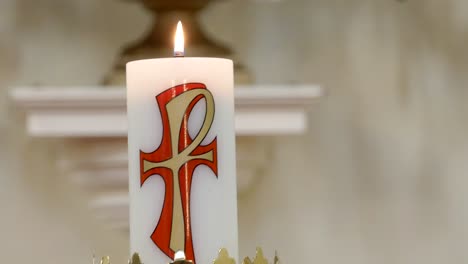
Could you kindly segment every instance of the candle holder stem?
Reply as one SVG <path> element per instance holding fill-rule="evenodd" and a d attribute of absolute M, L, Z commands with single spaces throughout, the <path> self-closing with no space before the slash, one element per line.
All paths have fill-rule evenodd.
<path fill-rule="evenodd" d="M 207 35 L 198 21 L 198 13 L 209 4 L 212 0 L 193 0 L 189 1 L 175 0 L 139 0 L 147 9 L 151 10 L 155 18 L 151 28 L 146 35 L 140 40 L 124 48 L 118 57 L 116 62 L 111 72 L 104 80 L 104 85 L 121 85 L 125 84 L 125 66 L 127 62 L 142 59 L 167 57 L 173 54 L 173 42 L 176 24 L 180 19 L 184 26 L 185 39 L 187 50 L 186 56 L 191 57 L 215 57 L 232 59 L 234 62 L 235 78 L 235 82 L 239 84 L 245 84 L 250 83 L 252 79 L 246 68 L 236 59 L 233 51 L 226 46 L 214 40 Z"/>

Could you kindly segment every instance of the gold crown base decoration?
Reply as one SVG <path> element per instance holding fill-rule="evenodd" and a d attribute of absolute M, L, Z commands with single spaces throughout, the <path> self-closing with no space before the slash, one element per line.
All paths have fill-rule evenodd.
<path fill-rule="evenodd" d="M 218 257 L 214 260 L 212 264 L 236 264 L 235 258 L 230 257 L 227 248 L 221 248 L 218 253 Z M 245 257 L 242 262 L 242 264 L 269 264 L 269 261 L 264 256 L 262 248 L 257 247 L 255 256 L 253 262 L 249 257 Z M 186 260 L 184 255 L 182 251 L 178 251 L 175 256 L 174 260 L 168 264 L 191 264 L 194 263 L 190 260 Z M 128 264 L 145 264 L 141 260 L 138 253 L 134 253 L 131 258 L 128 262 Z M 105 256 L 101 258 L 100 264 L 111 264 L 110 260 L 110 256 Z M 272 264 L 279 264 L 281 263 L 278 256 L 276 252 Z M 95 262 L 93 256 L 93 264 Z"/>

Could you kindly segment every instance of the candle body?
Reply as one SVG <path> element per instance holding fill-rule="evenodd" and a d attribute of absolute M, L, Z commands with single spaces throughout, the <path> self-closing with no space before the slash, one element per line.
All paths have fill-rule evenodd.
<path fill-rule="evenodd" d="M 227 248 L 231 255 L 238 258 L 235 147 L 233 80 L 233 65 L 231 60 L 210 58 L 168 58 L 137 61 L 127 63 L 127 95 L 130 212 L 130 253 L 139 253 L 143 263 L 150 264 L 161 264 L 170 262 L 176 250 L 183 250 L 188 258 L 199 264 L 208 264 L 212 262 L 220 248 Z"/>

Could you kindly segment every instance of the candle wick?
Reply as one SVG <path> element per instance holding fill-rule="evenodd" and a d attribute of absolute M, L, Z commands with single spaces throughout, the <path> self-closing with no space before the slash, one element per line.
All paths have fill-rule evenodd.
<path fill-rule="evenodd" d="M 180 51 L 174 51 L 174 57 L 184 57 L 184 52 Z"/>

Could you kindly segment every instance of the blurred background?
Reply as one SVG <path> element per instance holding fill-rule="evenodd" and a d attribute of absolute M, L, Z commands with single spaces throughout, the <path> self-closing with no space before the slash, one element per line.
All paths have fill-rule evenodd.
<path fill-rule="evenodd" d="M 310 108 L 308 133 L 298 136 L 272 137 L 267 171 L 259 184 L 247 194 L 239 197 L 240 256 L 253 255 L 256 244 L 263 246 L 266 255 L 272 256 L 276 248 L 284 264 L 307 262 L 324 264 L 425 263 L 461 263 L 468 259 L 468 251 L 464 248 L 468 242 L 468 125 L 466 121 L 468 92 L 468 0 L 276 0 L 226 0 L 213 2 L 201 15 L 201 22 L 207 32 L 235 50 L 239 58 L 249 69 L 257 84 L 317 84 L 326 89 L 327 95 Z M 151 15 L 139 4 L 130 1 L 108 0 L 0 0 L 0 254 L 4 263 L 90 264 L 92 254 L 113 256 L 113 263 L 125 263 L 128 256 L 128 233 L 107 228 L 87 207 L 87 191 L 75 186 L 55 168 L 63 141 L 51 139 L 32 139 L 25 131 L 24 117 L 7 94 L 18 86 L 51 86 L 64 87 L 98 85 L 109 71 L 121 47 L 141 37 L 151 23 Z"/>

